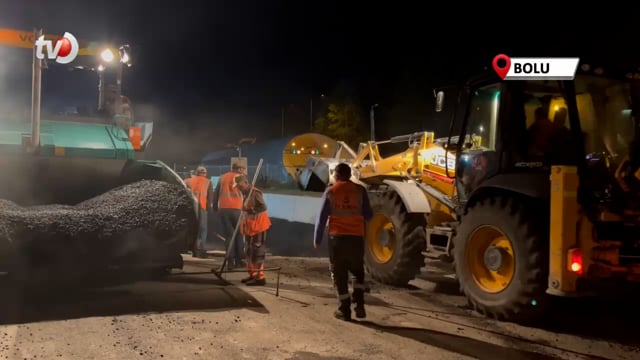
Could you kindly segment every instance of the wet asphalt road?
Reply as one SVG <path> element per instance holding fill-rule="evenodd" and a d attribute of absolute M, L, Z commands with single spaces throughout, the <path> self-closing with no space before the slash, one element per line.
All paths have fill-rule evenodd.
<path fill-rule="evenodd" d="M 328 277 L 326 259 L 290 258 L 270 258 L 267 266 L 282 266 L 280 296 L 275 296 L 275 273 L 268 273 L 269 284 L 263 288 L 249 288 L 239 283 L 244 273 L 225 274 L 225 282 L 212 275 L 176 275 L 160 280 L 145 280 L 130 284 L 102 287 L 98 284 L 84 290 L 64 291 L 48 290 L 44 293 L 16 294 L 3 289 L 0 301 L 0 359 L 334 359 L 531 359 L 563 358 L 568 359 L 640 359 L 637 337 L 632 333 L 630 316 L 604 316 L 597 304 L 569 305 L 555 323 L 546 328 L 527 328 L 512 324 L 494 322 L 478 316 L 465 307 L 465 300 L 458 295 L 454 281 L 440 275 L 426 275 L 412 283 L 411 288 L 395 289 L 374 283 L 367 297 L 368 317 L 365 321 L 343 322 L 331 318 L 336 302 Z M 200 260 L 186 256 L 186 271 L 207 271 L 221 259 Z M 567 318 L 581 314 L 583 318 L 567 324 Z"/>

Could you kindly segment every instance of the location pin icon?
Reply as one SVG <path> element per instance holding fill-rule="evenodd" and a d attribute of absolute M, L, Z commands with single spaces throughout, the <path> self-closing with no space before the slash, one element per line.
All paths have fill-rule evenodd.
<path fill-rule="evenodd" d="M 504 54 L 500 54 L 496 56 L 495 56 L 493 60 L 493 66 L 494 70 L 500 78 L 504 80 L 509 71 L 511 63 L 510 57 Z M 502 62 L 502 64 L 499 63 Z"/>

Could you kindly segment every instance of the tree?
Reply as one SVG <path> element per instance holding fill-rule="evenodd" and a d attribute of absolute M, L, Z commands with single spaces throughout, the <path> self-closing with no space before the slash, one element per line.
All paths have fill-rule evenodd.
<path fill-rule="evenodd" d="M 367 140 L 367 132 L 364 125 L 364 114 L 361 108 L 354 99 L 352 88 L 343 82 L 336 90 L 333 96 L 329 97 L 327 106 L 323 115 L 316 119 L 314 126 L 314 131 L 328 136 L 334 139 L 344 141 L 355 149 L 359 143 Z"/>

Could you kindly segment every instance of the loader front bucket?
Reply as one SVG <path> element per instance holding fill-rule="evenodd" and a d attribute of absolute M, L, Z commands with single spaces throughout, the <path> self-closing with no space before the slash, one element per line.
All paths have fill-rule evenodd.
<path fill-rule="evenodd" d="M 331 164 L 321 159 L 313 158 L 309 158 L 305 167 L 298 175 L 297 182 L 299 188 L 304 191 L 319 192 L 323 192 L 330 183 L 331 169 Z"/>

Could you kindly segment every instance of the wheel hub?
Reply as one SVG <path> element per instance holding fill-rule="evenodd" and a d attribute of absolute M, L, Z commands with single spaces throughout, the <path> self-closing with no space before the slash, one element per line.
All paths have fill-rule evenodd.
<path fill-rule="evenodd" d="M 485 265 L 489 270 L 493 271 L 497 271 L 501 269 L 504 263 L 504 259 L 509 255 L 503 248 L 495 246 L 491 246 L 484 252 L 484 261 Z"/>
<path fill-rule="evenodd" d="M 515 275 L 515 264 L 514 251 L 510 241 L 499 228 L 489 225 L 481 225 L 470 234 L 465 251 L 465 256 L 471 275 L 478 286 L 483 292 L 495 294 L 504 290 L 509 286 Z"/>
<path fill-rule="evenodd" d="M 388 228 L 386 228 L 380 232 L 379 241 L 381 246 L 385 247 L 389 247 L 391 242 L 391 239 L 394 234 L 393 235 L 393 230 Z"/>
<path fill-rule="evenodd" d="M 389 218 L 382 214 L 375 214 L 374 216 L 367 226 L 367 247 L 376 262 L 383 264 L 388 263 L 393 257 L 396 242 L 393 224 Z"/>

